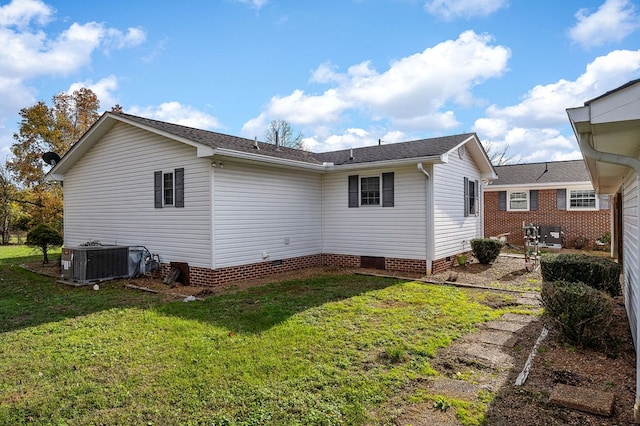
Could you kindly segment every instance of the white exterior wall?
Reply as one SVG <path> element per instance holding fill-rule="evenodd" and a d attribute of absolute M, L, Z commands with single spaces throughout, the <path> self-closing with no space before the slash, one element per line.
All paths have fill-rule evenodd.
<path fill-rule="evenodd" d="M 638 186 L 638 177 L 635 173 L 631 173 L 624 179 L 623 190 L 623 199 L 622 203 L 623 215 L 623 263 L 624 285 L 624 298 L 632 335 L 637 349 L 638 345 L 638 306 L 640 306 L 640 279 L 639 274 L 640 264 L 640 260 L 639 256 L 640 252 L 638 218 L 638 192 L 640 189 Z"/>
<path fill-rule="evenodd" d="M 83 156 L 65 176 L 64 185 L 64 234 L 65 246 L 76 246 L 89 241 L 98 240 L 105 244 L 132 245 L 145 245 L 152 253 L 158 253 L 162 262 L 178 261 L 187 262 L 192 266 L 211 268 L 210 195 L 211 169 L 210 160 L 197 158 L 195 148 L 153 134 L 125 124 L 116 124 L 87 154 Z M 154 208 L 154 171 L 170 172 L 184 166 L 185 208 Z"/>
<path fill-rule="evenodd" d="M 324 240 L 323 249 L 324 253 L 366 256 L 373 256 L 424 260 L 426 256 L 425 211 L 425 177 L 414 165 L 395 168 L 360 169 L 342 172 L 331 172 L 323 176 L 323 232 Z M 382 176 L 383 172 L 394 172 L 394 207 L 362 206 L 355 208 L 348 208 L 348 176 L 356 174 L 361 177 Z"/>
<path fill-rule="evenodd" d="M 463 241 L 465 241 L 464 251 L 470 250 L 470 239 L 483 237 L 483 226 L 482 213 L 484 209 L 483 200 L 483 186 L 479 170 L 468 152 L 461 160 L 456 152 L 451 152 L 448 163 L 434 165 L 433 179 L 434 191 L 434 213 L 435 247 L 434 259 L 439 259 L 455 255 L 463 251 Z M 464 177 L 474 180 L 478 180 L 479 186 L 478 215 L 464 216 Z"/>
<path fill-rule="evenodd" d="M 214 234 L 215 268 L 242 265 L 322 253 L 321 217 L 322 213 L 321 196 L 321 174 L 223 160 L 224 168 L 215 167 L 213 192 L 215 225 Z M 263 258 L 263 253 L 268 254 L 268 259 Z"/>

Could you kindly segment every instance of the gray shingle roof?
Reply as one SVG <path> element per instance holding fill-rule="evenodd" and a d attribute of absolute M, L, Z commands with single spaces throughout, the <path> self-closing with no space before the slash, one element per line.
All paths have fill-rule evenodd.
<path fill-rule="evenodd" d="M 325 162 L 332 162 L 337 165 L 344 164 L 355 164 L 389 160 L 407 159 L 442 155 L 475 134 L 471 133 L 396 143 L 353 148 L 353 160 L 350 160 L 350 149 L 321 153 L 315 153 L 282 147 L 277 150 L 273 144 L 258 142 L 259 150 L 254 148 L 254 140 L 169 123 L 128 114 L 122 113 L 118 115 L 128 120 L 195 142 L 214 148 L 223 148 L 243 152 L 306 162 L 313 164 L 321 164 Z"/>
<path fill-rule="evenodd" d="M 587 182 L 590 180 L 583 160 L 573 160 L 569 161 L 562 161 L 495 166 L 498 179 L 492 183 L 492 186 L 505 185 L 520 185 L 543 184 L 558 183 Z"/>

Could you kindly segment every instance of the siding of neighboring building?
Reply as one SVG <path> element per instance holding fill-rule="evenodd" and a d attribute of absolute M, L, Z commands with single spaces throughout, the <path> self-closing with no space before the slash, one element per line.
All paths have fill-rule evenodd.
<path fill-rule="evenodd" d="M 451 153 L 449 157 L 449 162 L 445 164 L 437 164 L 433 166 L 434 213 L 435 237 L 435 248 L 434 259 L 440 259 L 451 256 L 470 250 L 470 240 L 476 238 L 481 238 L 483 234 L 483 225 L 482 216 L 483 208 L 482 185 L 480 173 L 469 153 L 460 159 L 456 153 Z M 478 182 L 478 214 L 465 216 L 464 183 L 464 177 Z"/>
<path fill-rule="evenodd" d="M 558 210 L 557 201 L 557 189 L 538 189 L 538 209 L 527 211 L 513 211 L 499 210 L 499 191 L 484 191 L 485 209 L 485 236 L 495 236 L 505 233 L 510 233 L 506 240 L 511 244 L 522 246 L 524 241 L 523 222 L 527 224 L 532 223 L 538 226 L 560 226 L 564 234 L 565 247 L 573 247 L 575 240 L 578 236 L 585 236 L 591 244 L 605 233 L 610 231 L 611 215 L 609 207 L 603 208 L 605 204 L 601 203 L 601 209 L 588 211 Z"/>
<path fill-rule="evenodd" d="M 89 241 L 98 240 L 105 244 L 134 245 L 144 245 L 152 252 L 159 254 L 162 263 L 174 261 L 186 262 L 194 266 L 211 268 L 211 238 L 210 191 L 211 171 L 210 160 L 196 157 L 194 148 L 125 124 L 117 124 L 64 176 L 64 198 L 65 246 L 76 246 Z M 154 208 L 154 171 L 172 172 L 177 168 L 184 168 L 185 208 L 166 207 Z"/>
<path fill-rule="evenodd" d="M 635 346 L 638 347 L 638 308 L 640 305 L 640 278 L 639 274 L 640 264 L 640 247 L 639 210 L 639 204 L 638 193 L 640 189 L 638 186 L 638 178 L 635 173 L 631 173 L 624 179 L 623 190 L 623 250 L 624 298 L 631 330 Z"/>
<path fill-rule="evenodd" d="M 223 159 L 224 168 L 216 167 L 213 179 L 213 205 L 215 225 L 214 232 L 215 268 L 227 267 L 271 261 L 311 255 L 320 255 L 322 251 L 321 216 L 322 212 L 321 195 L 321 174 L 237 162 Z M 269 258 L 263 258 L 263 253 L 267 254 Z"/>
<path fill-rule="evenodd" d="M 384 168 L 352 170 L 348 172 L 332 172 L 323 176 L 322 198 L 323 202 L 323 217 L 322 221 L 324 241 L 323 240 L 324 253 L 360 256 L 373 256 L 425 260 L 426 255 L 425 212 L 425 177 L 415 165 L 398 168 Z M 360 177 L 381 176 L 383 172 L 394 172 L 394 207 L 362 206 L 355 208 L 348 208 L 348 177 L 356 174 Z"/>

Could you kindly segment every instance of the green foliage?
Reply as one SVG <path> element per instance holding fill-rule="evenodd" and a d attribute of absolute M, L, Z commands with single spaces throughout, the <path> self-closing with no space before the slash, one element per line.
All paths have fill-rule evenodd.
<path fill-rule="evenodd" d="M 609 259 L 597 256 L 591 256 L 582 254 L 564 253 L 555 255 L 551 254 L 543 255 L 540 260 L 543 281 L 551 282 L 556 281 L 582 282 L 598 290 L 602 290 L 615 297 L 621 293 L 620 282 L 621 266 L 617 263 Z"/>
<path fill-rule="evenodd" d="M 471 246 L 474 255 L 478 260 L 482 264 L 489 264 L 493 262 L 498 256 L 504 244 L 499 240 L 484 238 L 486 239 L 471 239 Z"/>
<path fill-rule="evenodd" d="M 544 311 L 543 315 L 551 325 L 560 329 L 568 340 L 578 345 L 595 345 L 602 342 L 607 335 L 607 331 L 614 318 L 614 311 L 615 303 L 610 295 L 579 282 L 556 281 L 543 283 L 541 295 Z"/>
<path fill-rule="evenodd" d="M 29 246 L 38 248 L 43 254 L 43 263 L 48 263 L 48 252 L 51 247 L 60 247 L 63 243 L 63 237 L 55 230 L 44 224 L 40 224 L 27 233 L 26 244 Z"/>

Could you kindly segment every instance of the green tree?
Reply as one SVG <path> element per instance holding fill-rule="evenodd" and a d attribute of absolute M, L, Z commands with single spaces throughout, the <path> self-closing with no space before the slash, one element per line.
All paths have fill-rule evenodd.
<path fill-rule="evenodd" d="M 63 237 L 55 230 L 44 224 L 40 224 L 27 233 L 26 244 L 39 249 L 43 254 L 43 264 L 49 263 L 48 256 L 48 252 L 50 248 L 58 247 L 63 244 Z"/>
<path fill-rule="evenodd" d="M 271 120 L 269 127 L 265 132 L 265 141 L 275 145 L 277 140 L 279 146 L 297 149 L 304 149 L 303 140 L 304 136 L 302 132 L 295 133 L 288 122 L 284 120 Z"/>
<path fill-rule="evenodd" d="M 62 229 L 62 192 L 60 186 L 47 183 L 44 179 L 47 166 L 42 159 L 42 154 L 51 151 L 64 155 L 72 146 L 99 118 L 98 110 L 100 103 L 95 93 L 88 88 L 82 88 L 70 94 L 62 92 L 53 97 L 51 107 L 41 100 L 32 106 L 24 108 L 20 111 L 21 119 L 18 132 L 13 135 L 15 141 L 11 147 L 12 157 L 6 163 L 6 167 L 21 190 L 21 196 L 19 200 L 25 211 L 32 219 L 32 223 L 47 223 L 58 229 Z"/>
<path fill-rule="evenodd" d="M 38 186 L 44 182 L 44 169 L 45 165 L 42 160 L 42 154 L 49 151 L 55 152 L 62 156 L 91 126 L 99 117 L 98 111 L 100 104 L 96 94 L 89 89 L 83 88 L 68 94 L 63 92 L 54 96 L 51 108 L 43 100 L 30 107 L 24 108 L 20 111 L 21 120 L 18 132 L 13 135 L 15 141 L 10 149 L 14 157 L 7 161 L 7 167 L 12 173 L 17 182 L 26 187 Z"/>
<path fill-rule="evenodd" d="M 0 165 L 0 224 L 1 244 L 4 245 L 9 244 L 10 228 L 13 210 L 12 207 L 13 202 L 12 200 L 16 192 L 16 186 L 11 182 L 9 174 L 6 168 Z"/>

